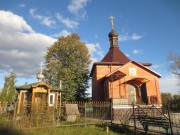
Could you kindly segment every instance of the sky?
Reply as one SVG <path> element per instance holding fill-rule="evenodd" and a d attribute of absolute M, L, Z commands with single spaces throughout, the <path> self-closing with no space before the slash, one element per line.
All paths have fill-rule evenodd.
<path fill-rule="evenodd" d="M 121 51 L 134 61 L 148 63 L 152 63 L 151 69 L 162 76 L 159 80 L 161 92 L 169 92 L 173 94 L 179 94 L 180 90 L 176 76 L 172 75 L 168 67 L 170 63 L 167 59 L 169 52 L 180 53 L 180 0 L 107 0 L 29 0 L 0 0 L 0 88 L 2 88 L 4 83 L 4 77 L 8 75 L 12 71 L 16 72 L 17 78 L 16 85 L 24 85 L 26 82 L 31 83 L 37 81 L 36 76 L 40 69 L 39 64 L 45 61 L 44 56 L 48 47 L 49 47 L 61 36 L 66 36 L 73 33 L 77 33 L 81 37 L 81 41 L 85 42 L 91 55 L 92 62 L 99 62 L 109 50 L 109 43 L 108 34 L 111 30 L 111 23 L 109 16 L 115 16 L 114 23 L 115 30 L 119 35 L 119 47 Z"/>

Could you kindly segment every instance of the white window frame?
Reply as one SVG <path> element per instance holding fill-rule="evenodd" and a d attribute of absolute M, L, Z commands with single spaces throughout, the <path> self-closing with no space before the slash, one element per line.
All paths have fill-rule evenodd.
<path fill-rule="evenodd" d="M 49 106 L 53 106 L 55 102 L 55 93 L 50 93 L 49 98 Z M 53 99 L 52 100 L 52 104 L 50 101 L 51 95 Z"/>

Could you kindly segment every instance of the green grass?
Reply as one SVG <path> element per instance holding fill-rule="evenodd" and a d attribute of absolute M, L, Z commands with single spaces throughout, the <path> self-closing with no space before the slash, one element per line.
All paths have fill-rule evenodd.
<path fill-rule="evenodd" d="M 50 122 L 46 125 L 43 124 L 43 121 L 38 121 L 41 123 L 37 124 L 42 126 L 38 128 L 35 128 L 37 127 L 32 128 L 24 126 L 22 127 L 18 125 L 18 123 L 22 123 L 19 125 L 28 125 L 30 124 L 28 120 L 25 119 L 20 121 L 17 121 L 17 123 L 12 123 L 14 122 L 10 120 L 5 117 L 0 117 L 0 135 L 77 135 L 75 134 L 80 135 L 135 135 L 131 131 L 124 127 L 115 126 L 109 127 L 109 132 L 106 131 L 105 127 L 109 125 L 110 126 L 110 124 L 108 123 L 101 124 L 91 119 L 92 120 L 87 119 L 86 122 L 89 123 L 93 122 L 94 123 L 99 124 L 97 125 L 89 125 L 86 127 L 83 125 L 76 125 L 79 124 L 84 124 L 84 119 L 80 119 L 76 122 L 72 123 L 73 122 L 62 121 L 62 122 L 58 124 L 56 123 Z M 73 125 L 74 123 L 74 127 Z"/>
<path fill-rule="evenodd" d="M 124 127 L 115 126 L 111 127 L 109 127 L 109 129 L 108 133 L 103 125 L 99 125 L 95 126 L 96 125 L 91 125 L 86 127 L 82 126 L 76 126 L 58 127 L 46 127 L 38 128 L 24 129 L 20 131 L 21 130 L 13 129 L 13 128 L 8 126 L 4 127 L 0 127 L 0 135 L 135 135 L 135 134 L 135 133 Z M 144 135 L 142 134 L 136 134 L 137 135 Z"/>
<path fill-rule="evenodd" d="M 80 126 L 75 126 L 71 127 L 65 127 L 53 128 L 43 129 L 39 129 L 28 131 L 27 130 L 25 135 L 107 135 L 105 134 L 110 135 L 120 135 L 120 133 L 116 133 L 110 130 L 111 131 L 107 132 L 106 131 L 103 127 L 97 126 L 86 126 L 88 127 Z"/>

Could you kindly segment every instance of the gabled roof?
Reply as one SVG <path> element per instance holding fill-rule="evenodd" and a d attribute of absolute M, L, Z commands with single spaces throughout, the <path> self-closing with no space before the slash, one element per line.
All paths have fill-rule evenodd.
<path fill-rule="evenodd" d="M 14 89 L 19 90 L 30 90 L 34 87 L 38 87 L 39 86 L 44 85 L 49 88 L 51 89 L 49 90 L 56 91 L 60 91 L 59 88 L 53 87 L 52 87 L 44 82 L 45 81 L 40 81 L 42 82 L 37 82 L 29 84 L 24 84 L 26 85 L 19 86 Z"/>
<path fill-rule="evenodd" d="M 130 63 L 132 63 L 138 66 L 151 73 L 160 78 L 161 76 L 161 75 L 150 69 L 145 67 L 145 66 L 140 63 L 133 61 L 131 61 L 127 63 L 121 67 L 116 70 L 123 68 L 129 64 Z"/>
<path fill-rule="evenodd" d="M 32 85 L 37 85 L 38 83 L 39 82 L 34 82 L 36 83 L 27 84 L 20 86 L 18 86 L 14 89 L 19 90 L 30 90 L 32 87 Z"/>
<path fill-rule="evenodd" d="M 101 61 L 102 62 L 119 62 L 119 64 L 124 64 L 130 61 L 130 60 L 124 53 L 120 51 L 118 47 L 112 47 L 112 49 L 111 47 L 109 51 Z"/>
<path fill-rule="evenodd" d="M 41 86 L 46 86 L 48 89 L 52 87 L 43 81 L 41 81 L 37 83 L 30 86 L 34 88 Z"/>
<path fill-rule="evenodd" d="M 112 76 L 113 80 L 109 80 L 112 81 L 116 81 L 114 80 L 119 79 L 127 75 L 119 70 L 122 68 L 117 68 L 117 69 L 111 72 L 104 77 L 107 78 L 111 76 Z M 132 77 L 134 78 L 127 80 L 123 80 L 125 81 L 120 83 L 136 82 L 137 85 L 140 85 L 144 83 L 145 82 L 151 81 L 149 79 L 142 77 Z M 113 76 L 114 74 L 115 76 L 116 77 Z"/>
<path fill-rule="evenodd" d="M 151 72 L 149 73 L 153 74 L 158 77 L 161 77 L 161 75 L 153 71 L 148 68 L 147 68 L 143 65 L 139 63 L 134 61 L 131 61 L 127 63 L 121 67 L 118 68 L 109 73 L 105 76 L 103 80 L 105 80 L 105 78 L 109 78 L 109 77 L 113 78 L 113 82 L 114 81 L 123 77 L 127 75 L 126 74 L 122 72 L 121 73 L 121 69 L 128 65 L 130 63 L 132 63 L 140 67 L 141 68 L 142 68 L 148 72 Z M 132 81 L 139 85 L 145 83 L 143 82 L 148 82 L 149 80 L 149 79 L 142 77 L 135 76 L 135 77 L 132 78 L 132 79 L 124 81 L 125 82 L 120 82 L 123 83 L 132 82 Z"/>

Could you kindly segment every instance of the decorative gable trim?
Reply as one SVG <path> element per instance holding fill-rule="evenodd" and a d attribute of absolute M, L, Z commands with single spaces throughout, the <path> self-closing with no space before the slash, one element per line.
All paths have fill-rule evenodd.
<path fill-rule="evenodd" d="M 36 84 L 32 85 L 32 88 L 35 88 L 40 86 L 44 86 L 48 88 L 49 90 L 51 87 L 51 86 L 47 84 L 43 81 L 41 81 Z"/>

